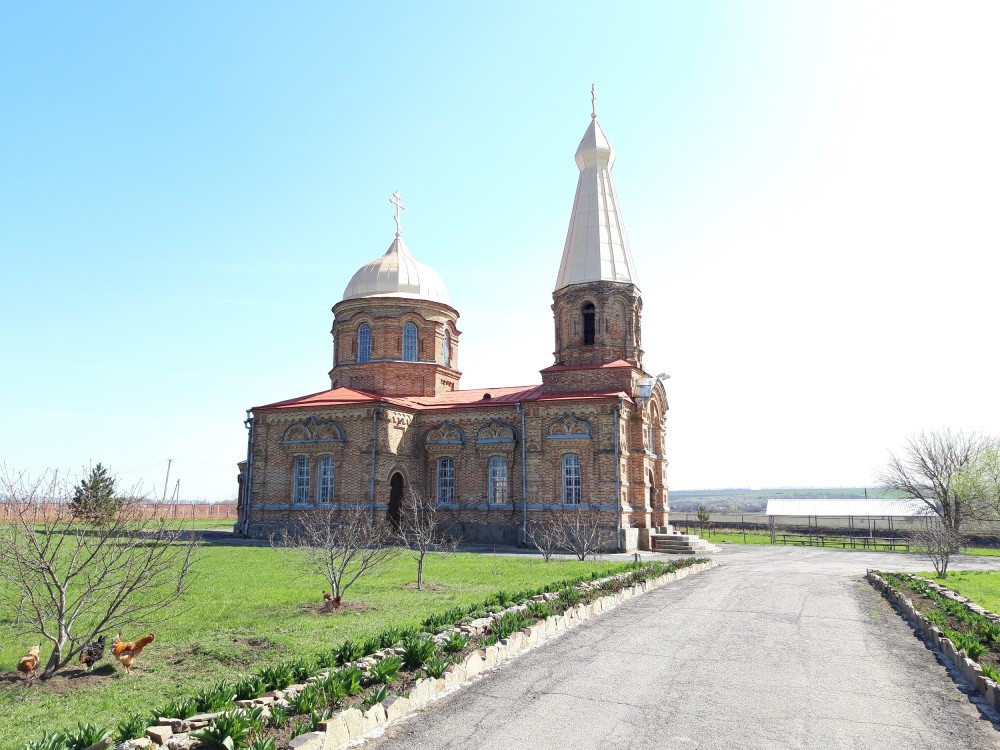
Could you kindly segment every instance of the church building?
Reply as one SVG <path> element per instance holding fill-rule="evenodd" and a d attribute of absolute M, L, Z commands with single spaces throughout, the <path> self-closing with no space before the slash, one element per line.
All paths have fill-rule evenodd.
<path fill-rule="evenodd" d="M 436 502 L 442 522 L 466 540 L 523 545 L 532 523 L 583 513 L 598 519 L 610 546 L 623 550 L 649 549 L 651 534 L 668 523 L 665 441 L 666 397 L 662 381 L 645 370 L 641 345 L 641 294 L 611 174 L 615 153 L 594 115 L 575 154 L 579 177 L 565 244 L 553 290 L 554 362 L 540 371 L 540 385 L 461 389 L 459 316 L 440 273 L 417 260 L 404 242 L 399 217 L 401 199 L 395 193 L 397 232 L 386 253 L 359 268 L 332 309 L 334 352 L 328 390 L 249 409 L 247 461 L 241 462 L 238 533 L 264 538 L 316 509 L 364 508 L 388 522 L 397 522 L 409 492 Z"/>

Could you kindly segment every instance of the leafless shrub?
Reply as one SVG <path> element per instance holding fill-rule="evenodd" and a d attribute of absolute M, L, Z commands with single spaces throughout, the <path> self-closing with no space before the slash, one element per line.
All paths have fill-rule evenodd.
<path fill-rule="evenodd" d="M 74 515 L 69 486 L 52 471 L 33 479 L 25 474 L 13 474 L 0 468 L 0 491 L 10 511 L 0 529 L 0 596 L 10 611 L 53 647 L 41 676 L 45 680 L 68 664 L 102 632 L 147 625 L 167 617 L 166 608 L 174 607 L 188 584 L 196 543 L 182 540 L 181 530 L 168 528 L 165 520 L 147 517 L 148 502 L 135 491 L 118 496 L 113 514 L 98 520 Z"/>
<path fill-rule="evenodd" d="M 602 529 L 600 525 L 600 516 L 598 512 L 586 511 L 578 507 L 566 513 L 567 518 L 564 525 L 566 538 L 566 546 L 581 562 L 600 551 L 602 539 Z"/>
<path fill-rule="evenodd" d="M 399 552 L 392 544 L 392 533 L 385 523 L 375 521 L 367 511 L 360 509 L 324 509 L 304 512 L 292 531 L 282 530 L 272 541 L 286 548 L 303 570 L 309 573 L 323 576 L 330 588 L 333 606 L 339 606 L 347 591 L 358 579 L 389 561 Z"/>
<path fill-rule="evenodd" d="M 939 517 L 926 518 L 926 522 L 910 534 L 915 545 L 925 552 L 931 560 L 938 578 L 946 578 L 951 556 L 959 551 L 961 540 L 960 534 L 942 522 Z"/>
<path fill-rule="evenodd" d="M 548 518 L 543 520 L 534 520 L 529 523 L 527 529 L 527 539 L 542 554 L 544 562 L 549 562 L 554 554 L 559 550 L 568 547 L 564 525 L 552 519 Z"/>

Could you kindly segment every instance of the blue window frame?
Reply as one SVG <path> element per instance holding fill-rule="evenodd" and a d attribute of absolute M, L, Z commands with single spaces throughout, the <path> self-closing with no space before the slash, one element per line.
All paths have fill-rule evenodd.
<path fill-rule="evenodd" d="M 310 490 L 310 469 L 308 457 L 304 456 L 296 456 L 294 460 L 293 475 L 293 503 L 300 504 L 304 504 L 309 502 Z"/>
<path fill-rule="evenodd" d="M 438 459 L 437 464 L 437 489 L 436 496 L 438 504 L 450 503 L 454 502 L 454 494 L 455 476 L 453 459 L 449 457 L 443 457 Z"/>
<path fill-rule="evenodd" d="M 577 454 L 565 454 L 563 457 L 563 469 L 562 473 L 563 479 L 563 504 L 579 504 L 582 499 L 582 472 L 580 459 Z"/>
<path fill-rule="evenodd" d="M 488 502 L 492 504 L 506 503 L 508 500 L 508 471 L 506 459 L 501 456 L 494 456 L 490 458 L 488 468 Z"/>
<path fill-rule="evenodd" d="M 417 329 L 416 325 L 412 323 L 405 323 L 403 331 L 403 346 L 402 357 L 404 361 L 409 361 L 413 362 L 418 361 L 418 352 Z"/>
<path fill-rule="evenodd" d="M 331 456 L 322 456 L 318 459 L 317 468 L 317 503 L 332 503 L 334 498 L 335 482 L 335 472 L 333 462 Z"/>
<path fill-rule="evenodd" d="M 371 357 L 371 332 L 369 324 L 363 323 L 359 326 L 358 333 L 358 345 L 357 362 L 368 362 Z"/>

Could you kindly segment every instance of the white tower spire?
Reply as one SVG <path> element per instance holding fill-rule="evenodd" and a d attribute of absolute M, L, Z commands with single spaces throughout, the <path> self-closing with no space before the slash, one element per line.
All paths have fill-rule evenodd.
<path fill-rule="evenodd" d="M 598 123 L 596 109 L 596 95 L 592 86 L 592 120 L 579 145 L 575 157 L 580 173 L 570 222 L 555 290 L 576 284 L 598 281 L 610 281 L 637 285 L 635 270 L 611 174 L 616 154 Z"/>

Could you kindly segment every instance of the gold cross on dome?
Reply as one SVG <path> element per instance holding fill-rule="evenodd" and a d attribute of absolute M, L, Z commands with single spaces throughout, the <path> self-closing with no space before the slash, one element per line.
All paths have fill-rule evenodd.
<path fill-rule="evenodd" d="M 401 223 L 401 215 L 400 211 L 406 208 L 403 204 L 399 191 L 397 189 L 390 199 L 390 202 L 396 206 L 395 218 L 396 228 L 396 237 L 398 238 L 402 236 Z"/>

